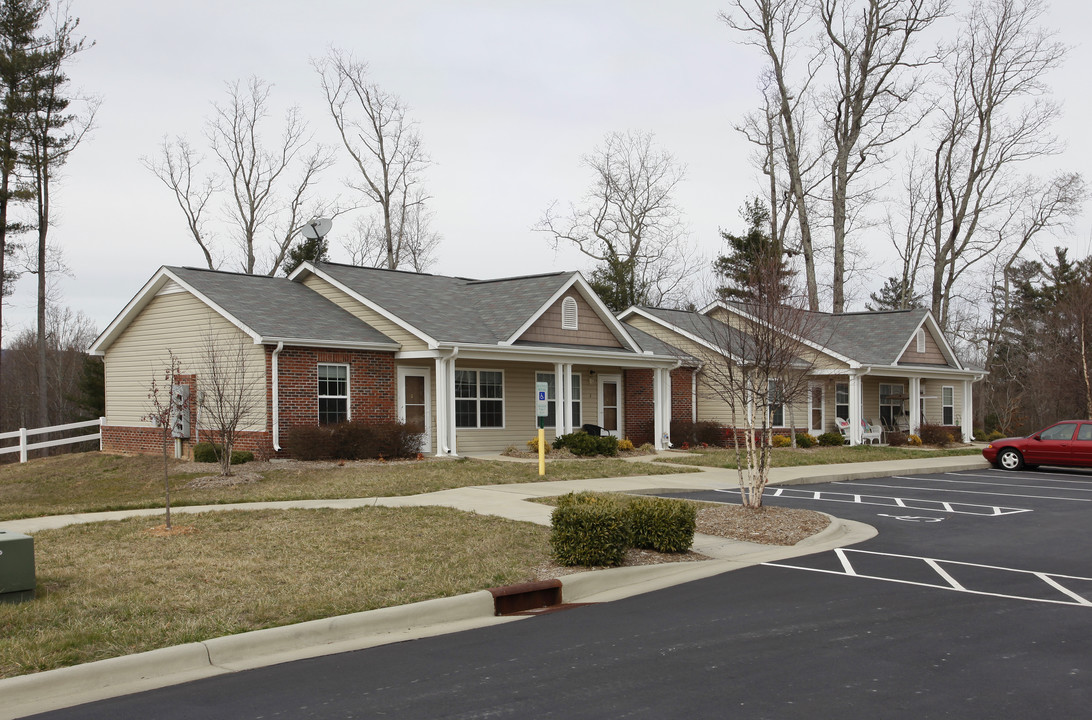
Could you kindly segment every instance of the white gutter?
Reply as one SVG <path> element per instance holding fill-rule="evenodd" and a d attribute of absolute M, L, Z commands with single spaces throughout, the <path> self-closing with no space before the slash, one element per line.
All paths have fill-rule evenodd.
<path fill-rule="evenodd" d="M 273 445 L 275 451 L 280 453 L 281 447 L 279 441 L 279 372 L 278 359 L 279 353 L 284 349 L 284 342 L 280 341 L 272 354 L 271 361 L 272 383 L 272 423 Z"/>
<path fill-rule="evenodd" d="M 437 378 L 437 394 L 436 401 L 437 423 L 437 448 L 438 454 L 447 455 L 453 454 L 449 441 L 454 432 L 454 386 L 448 387 L 448 380 L 454 373 L 448 373 L 448 362 L 454 369 L 454 362 L 459 353 L 459 346 L 451 348 L 451 354 L 445 358 L 442 354 L 438 357 L 439 363 Z M 443 375 L 443 380 L 439 379 L 441 371 Z M 442 426 L 440 421 L 442 417 L 443 421 Z"/>

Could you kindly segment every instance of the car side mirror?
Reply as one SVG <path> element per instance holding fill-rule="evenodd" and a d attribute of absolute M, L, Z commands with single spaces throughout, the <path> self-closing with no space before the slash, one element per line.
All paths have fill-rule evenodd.
<path fill-rule="evenodd" d="M 1032 436 L 1032 440 L 1033 439 L 1037 441 L 1041 441 L 1042 437 L 1038 434 L 1036 434 Z"/>

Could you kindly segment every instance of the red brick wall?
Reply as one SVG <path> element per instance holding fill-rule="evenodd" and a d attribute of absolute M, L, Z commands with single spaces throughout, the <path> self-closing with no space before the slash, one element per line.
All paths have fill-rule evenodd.
<path fill-rule="evenodd" d="M 654 371 L 650 369 L 626 369 L 623 374 L 624 398 L 624 436 L 628 438 L 636 445 L 654 442 L 654 402 L 653 385 Z"/>
<path fill-rule="evenodd" d="M 396 375 L 393 353 L 355 350 L 349 351 L 302 347 L 286 347 L 278 357 L 280 388 L 280 428 L 282 441 L 293 425 L 318 425 L 317 364 L 322 363 L 349 364 L 350 415 L 353 420 L 376 421 L 391 421 L 396 419 Z M 161 436 L 157 428 L 106 426 L 103 430 L 103 449 L 112 452 L 161 453 Z M 262 432 L 239 432 L 235 448 L 254 452 L 259 459 L 274 455 L 272 443 L 272 347 L 266 346 L 266 429 Z M 196 426 L 196 376 L 180 376 L 178 380 L 191 386 L 191 439 Z M 215 440 L 214 433 L 204 430 L 199 435 L 202 441 Z M 183 441 L 183 452 L 188 456 L 191 451 L 192 440 Z"/>
<path fill-rule="evenodd" d="M 671 420 L 693 421 L 693 379 L 696 369 L 681 367 L 671 371 Z"/>

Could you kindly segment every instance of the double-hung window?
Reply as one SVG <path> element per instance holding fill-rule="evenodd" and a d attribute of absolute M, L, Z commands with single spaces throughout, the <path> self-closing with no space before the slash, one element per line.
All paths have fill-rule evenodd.
<path fill-rule="evenodd" d="M 848 421 L 849 417 L 849 383 L 836 383 L 835 388 L 835 413 L 836 417 Z"/>
<path fill-rule="evenodd" d="M 903 414 L 903 399 L 904 393 L 902 384 L 889 384 L 881 383 L 879 386 L 879 414 L 881 418 L 881 422 L 892 426 L 896 424 L 896 419 Z"/>
<path fill-rule="evenodd" d="M 503 372 L 484 370 L 455 370 L 455 416 L 457 428 L 504 428 L 503 385 Z"/>
<path fill-rule="evenodd" d="M 782 382 L 776 379 L 768 379 L 768 399 L 767 397 L 770 421 L 770 427 L 782 427 L 785 425 L 784 418 L 784 390 Z"/>
<path fill-rule="evenodd" d="M 954 413 L 954 386 L 942 386 L 942 425 L 951 426 L 955 424 Z"/>
<path fill-rule="evenodd" d="M 318 419 L 320 424 L 328 424 L 344 422 L 349 419 L 349 398 L 348 377 L 349 366 L 342 364 L 319 364 L 317 368 L 318 386 Z"/>
<path fill-rule="evenodd" d="M 557 422 L 556 383 L 554 373 L 541 373 L 536 373 L 536 382 L 547 382 L 548 413 L 545 421 L 545 427 L 556 427 L 559 423 Z M 581 392 L 580 375 L 575 373 L 571 375 L 572 389 L 572 426 L 578 429 L 581 425 Z"/>

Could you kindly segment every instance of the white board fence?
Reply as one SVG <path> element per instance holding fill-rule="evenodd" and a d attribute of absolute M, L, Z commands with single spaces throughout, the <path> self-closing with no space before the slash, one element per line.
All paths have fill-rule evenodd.
<path fill-rule="evenodd" d="M 18 438 L 19 444 L 8 447 L 0 448 L 0 455 L 19 452 L 21 464 L 27 462 L 29 451 L 38 449 L 98 440 L 100 451 L 102 447 L 101 427 L 105 421 L 105 417 L 94 420 L 33 429 L 21 428 L 17 431 L 0 433 L 0 441 Z M 45 441 L 34 443 L 28 443 L 28 437 L 37 435 L 81 429 L 91 427 L 98 427 L 99 431 L 95 433 L 77 435 L 72 437 Z"/>

